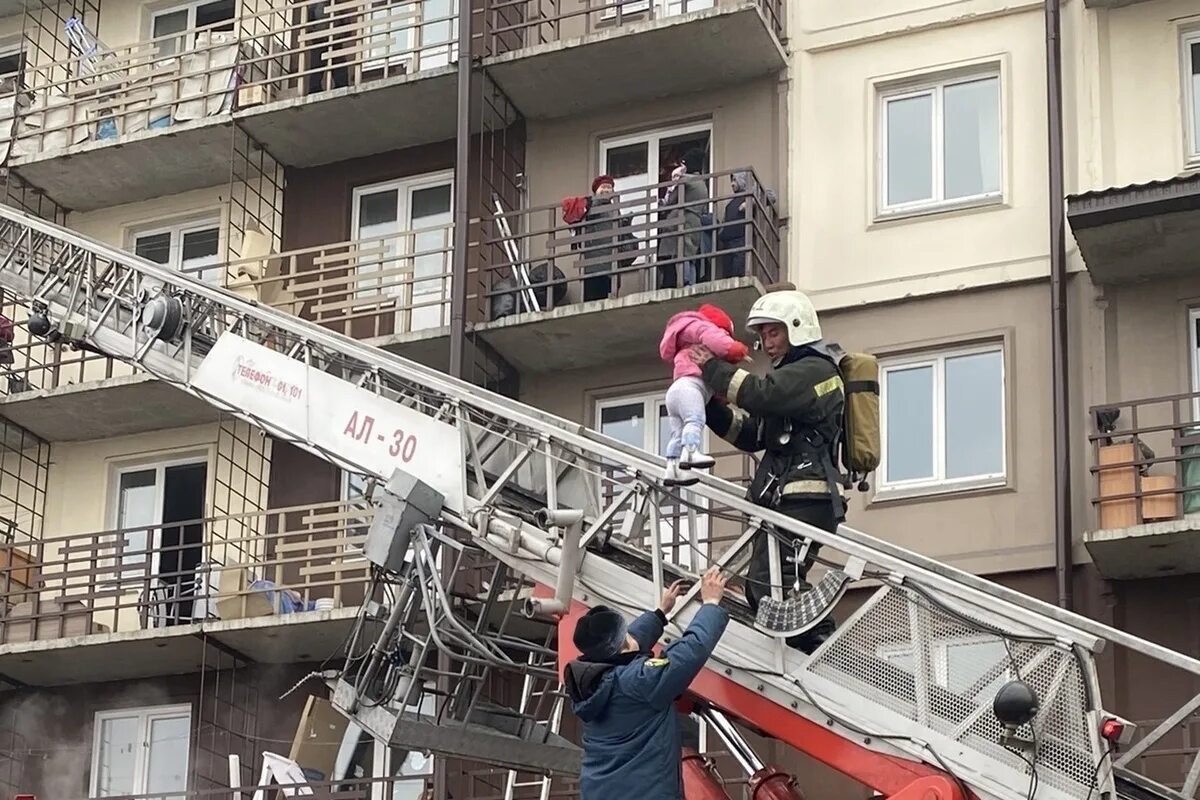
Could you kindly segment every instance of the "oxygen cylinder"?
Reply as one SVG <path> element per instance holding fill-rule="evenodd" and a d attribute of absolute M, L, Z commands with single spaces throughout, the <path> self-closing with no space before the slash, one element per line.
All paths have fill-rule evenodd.
<path fill-rule="evenodd" d="M 794 778 L 775 767 L 767 766 L 756 772 L 750 779 L 751 796 L 752 800 L 804 800 L 803 796 L 797 787 Z"/>
<path fill-rule="evenodd" d="M 731 800 L 710 762 L 693 749 L 686 747 L 683 748 L 682 771 L 685 800 Z"/>

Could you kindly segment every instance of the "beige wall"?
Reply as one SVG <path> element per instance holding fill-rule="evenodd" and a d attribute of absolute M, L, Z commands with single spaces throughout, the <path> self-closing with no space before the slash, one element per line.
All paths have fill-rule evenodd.
<path fill-rule="evenodd" d="M 1065 39 L 1072 57 L 1067 62 L 1075 77 L 1073 96 L 1077 126 L 1074 137 L 1068 127 L 1068 141 L 1075 140 L 1077 180 L 1068 182 L 1068 191 L 1085 191 L 1173 177 L 1186 168 L 1185 109 L 1180 34 L 1200 24 L 1200 10 L 1192 0 L 1155 0 L 1110 10 L 1099 9 L 1085 10 L 1080 3 L 1069 4 Z"/>
<path fill-rule="evenodd" d="M 67 222 L 68 227 L 90 237 L 119 248 L 125 248 L 129 243 L 128 230 L 160 223 L 168 223 L 193 216 L 214 214 L 220 216 L 224 236 L 225 223 L 228 218 L 229 190 L 228 183 L 216 186 L 83 213 L 76 212 L 69 215 Z"/>
<path fill-rule="evenodd" d="M 1004 10 L 991 3 L 958 2 L 927 10 L 910 1 L 911 12 L 871 3 L 840 3 L 830 0 L 798 6 L 801 32 L 793 38 L 796 96 L 792 100 L 790 277 L 812 293 L 820 308 L 828 309 L 1036 278 L 1048 273 L 1046 178 L 1044 37 L 1040 4 L 1023 4 Z M 1001 77 L 1002 203 L 964 211 L 950 211 L 876 222 L 877 189 L 878 87 L 977 64 L 998 65 Z"/>

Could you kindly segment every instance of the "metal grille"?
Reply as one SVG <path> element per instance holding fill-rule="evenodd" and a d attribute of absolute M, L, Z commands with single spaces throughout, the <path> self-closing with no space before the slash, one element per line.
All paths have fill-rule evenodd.
<path fill-rule="evenodd" d="M 1039 788 L 1052 787 L 1070 796 L 1087 796 L 1100 752 L 1086 724 L 1089 708 L 1080 662 L 1071 650 L 1052 640 L 1025 641 L 1033 636 L 1026 630 L 997 635 L 995 623 L 977 619 L 980 615 L 939 608 L 918 594 L 885 586 L 811 661 L 804 672 L 824 678 L 858 698 L 864 712 L 859 722 L 865 730 L 880 731 L 879 706 L 943 739 L 941 744 L 931 739 L 933 749 L 965 747 L 982 759 L 1028 778 L 1031 762 L 1036 768 Z M 1014 678 L 1027 682 L 1039 697 L 1040 709 L 1033 722 L 1015 731 L 1015 738 L 1035 743 L 1031 751 L 1003 743 L 1004 729 L 991 708 L 998 689 Z"/>

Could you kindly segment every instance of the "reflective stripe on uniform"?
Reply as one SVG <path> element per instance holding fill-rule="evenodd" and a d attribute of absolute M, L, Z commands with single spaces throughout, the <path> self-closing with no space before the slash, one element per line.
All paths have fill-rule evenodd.
<path fill-rule="evenodd" d="M 840 376 L 834 376 L 818 384 L 813 388 L 817 399 L 837 389 L 842 389 L 842 380 Z"/>
<path fill-rule="evenodd" d="M 730 426 L 722 438 L 729 443 L 736 445 L 736 441 L 742 430 L 744 423 L 749 417 L 747 413 L 739 409 L 730 409 L 731 413 L 731 421 Z"/>
<path fill-rule="evenodd" d="M 744 370 L 738 369 L 731 378 L 726 393 L 726 397 L 730 403 L 736 404 L 738 399 L 738 395 L 745 379 L 749 377 L 749 373 Z"/>
<path fill-rule="evenodd" d="M 781 495 L 798 494 L 802 493 L 813 494 L 830 494 L 828 482 L 817 480 L 797 480 L 785 483 L 781 491 Z"/>

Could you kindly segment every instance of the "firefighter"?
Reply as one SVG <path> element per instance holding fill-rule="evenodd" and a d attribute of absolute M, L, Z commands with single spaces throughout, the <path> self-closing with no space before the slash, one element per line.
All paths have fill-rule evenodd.
<path fill-rule="evenodd" d="M 653 657 L 652 649 L 662 634 L 669 614 L 685 585 L 678 581 L 665 592 L 657 609 L 648 611 L 627 625 L 620 612 L 603 606 L 594 607 L 579 620 L 572 639 L 582 656 L 566 665 L 564 684 L 575 714 L 583 722 L 583 755 L 580 777 L 580 800 L 616 800 L 627 797 L 642 800 L 683 800 L 681 729 L 674 701 L 686 690 L 714 650 L 728 623 L 728 614 L 720 605 L 727 579 L 714 567 L 703 578 L 700 594 L 703 603 L 683 635 L 663 649 L 660 657 Z"/>
<path fill-rule="evenodd" d="M 846 517 L 836 475 L 837 446 L 842 432 L 844 391 L 836 360 L 823 340 L 818 318 L 809 298 L 801 292 L 790 289 L 767 293 L 754 304 L 747 317 L 747 330 L 756 335 L 773 368 L 762 378 L 715 357 L 703 347 L 693 348 L 692 355 L 714 397 L 706 407 L 707 427 L 740 450 L 750 452 L 765 451 L 747 493 L 751 501 L 832 533 Z M 755 537 L 746 583 L 746 598 L 755 612 L 761 598 L 771 595 L 769 548 L 772 534 L 764 528 Z M 801 593 L 811 588 L 806 578 L 820 547 L 814 542 L 798 561 L 804 541 L 778 531 L 784 566 L 784 587 L 798 584 Z M 791 646 L 810 654 L 835 631 L 835 622 L 827 617 L 810 630 L 787 641 Z"/>

